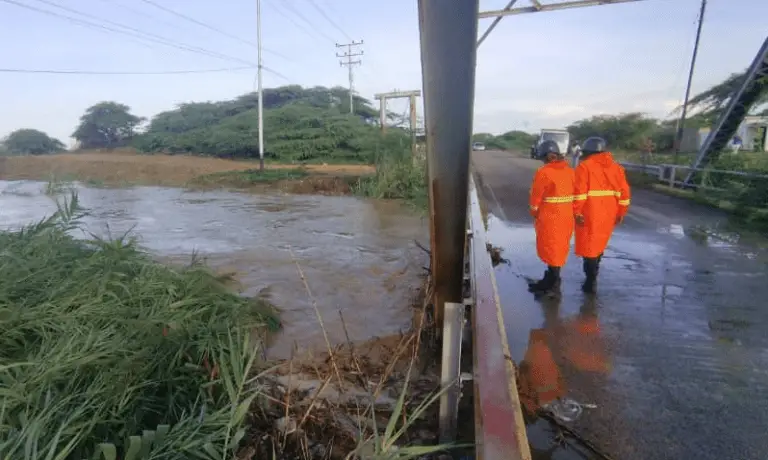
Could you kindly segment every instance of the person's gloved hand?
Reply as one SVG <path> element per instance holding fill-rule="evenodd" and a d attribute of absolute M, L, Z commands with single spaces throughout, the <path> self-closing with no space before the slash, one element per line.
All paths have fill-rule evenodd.
<path fill-rule="evenodd" d="M 582 215 L 576 215 L 575 218 L 576 225 L 583 226 L 585 222 L 584 216 Z"/>

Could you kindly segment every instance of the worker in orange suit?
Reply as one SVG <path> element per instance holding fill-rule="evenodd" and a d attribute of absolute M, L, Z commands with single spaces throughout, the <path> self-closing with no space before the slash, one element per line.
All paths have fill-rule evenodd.
<path fill-rule="evenodd" d="M 575 195 L 573 205 L 576 227 L 576 238 L 575 251 L 578 256 L 583 257 L 583 268 L 586 278 L 581 289 L 586 293 L 595 293 L 600 261 L 616 225 L 620 224 L 627 213 L 630 202 L 630 190 L 623 167 L 616 162 L 608 150 L 606 141 L 598 137 L 589 137 L 582 145 L 582 158 L 575 172 Z"/>
<path fill-rule="evenodd" d="M 529 343 L 524 357 L 518 366 L 517 381 L 520 400 L 527 413 L 533 416 L 544 406 L 558 399 L 564 397 L 566 389 L 563 377 L 555 361 L 551 350 L 547 343 L 547 333 L 545 329 L 532 329 L 529 334 Z"/>
<path fill-rule="evenodd" d="M 565 264 L 570 250 L 570 242 L 574 229 L 573 203 L 574 197 L 574 172 L 562 155 L 556 142 L 552 141 L 543 141 L 537 150 L 537 157 L 546 164 L 537 170 L 530 192 L 529 202 L 530 212 L 535 221 L 537 255 L 548 266 L 542 279 L 529 284 L 529 291 L 536 293 L 543 293 L 560 288 L 560 268 Z"/>

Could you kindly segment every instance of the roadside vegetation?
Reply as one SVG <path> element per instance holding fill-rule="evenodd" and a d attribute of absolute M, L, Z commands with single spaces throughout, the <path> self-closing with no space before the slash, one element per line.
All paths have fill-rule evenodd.
<path fill-rule="evenodd" d="M 279 312 L 265 299 L 241 297 L 228 289 L 229 278 L 215 274 L 194 258 L 187 266 L 171 268 L 155 261 L 128 236 L 105 241 L 80 232 L 84 212 L 73 193 L 52 216 L 20 230 L 0 232 L 0 394 L 0 451 L 5 459 L 36 460 L 44 458 L 113 460 L 186 459 L 226 460 L 350 458 L 383 459 L 426 458 L 444 448 L 413 434 L 434 429 L 435 401 L 439 394 L 437 381 L 417 378 L 415 367 L 420 328 L 392 340 L 393 352 L 374 363 L 353 347 L 310 362 L 273 363 L 262 359 L 266 335 L 280 328 Z M 294 372 L 312 373 L 312 381 Z M 366 388 L 355 387 L 362 378 Z"/>
<path fill-rule="evenodd" d="M 410 132 L 393 126 L 384 135 L 378 127 L 378 112 L 367 99 L 355 96 L 355 114 L 349 114 L 348 92 L 344 88 L 306 88 L 294 85 L 264 89 L 264 125 L 265 159 L 269 165 L 281 164 L 295 165 L 296 169 L 258 172 L 258 95 L 252 92 L 228 101 L 187 103 L 147 119 L 132 113 L 130 107 L 114 101 L 99 102 L 86 110 L 72 136 L 78 143 L 78 152 L 99 152 L 106 156 L 113 152 L 126 161 L 125 152 L 132 150 L 156 158 L 159 164 L 169 156 L 184 158 L 192 157 L 253 162 L 252 166 L 238 164 L 212 172 L 203 172 L 187 181 L 197 184 L 243 187 L 303 179 L 314 174 L 315 170 L 298 168 L 309 165 L 370 165 L 375 167 L 375 174 L 345 174 L 333 180 L 345 190 L 374 198 L 403 199 L 416 203 L 427 203 L 423 162 L 412 159 Z M 39 131 L 24 129 L 11 133 L 0 144 L 0 150 L 6 155 L 28 155 L 45 156 L 62 152 L 63 144 Z M 119 168 L 124 172 L 133 170 L 141 178 L 134 181 L 129 177 L 112 178 L 120 171 L 106 170 L 102 175 L 92 168 L 88 171 L 98 177 L 84 176 L 86 167 L 65 174 L 84 181 L 97 180 L 107 183 L 148 183 L 148 168 Z M 32 178 L 36 173 L 26 170 L 21 174 L 12 175 L 14 163 L 7 163 L 5 175 Z M 38 179 L 46 178 L 53 171 L 40 171 Z M 388 115 L 393 122 L 398 122 L 398 113 Z M 158 178 L 160 186 L 172 179 Z M 46 167 L 42 159 L 37 167 Z"/>

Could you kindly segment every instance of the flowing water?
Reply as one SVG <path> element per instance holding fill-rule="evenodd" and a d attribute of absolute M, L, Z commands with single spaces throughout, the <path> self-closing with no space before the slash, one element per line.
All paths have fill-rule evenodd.
<path fill-rule="evenodd" d="M 266 289 L 272 302 L 282 310 L 284 329 L 271 345 L 269 353 L 273 357 L 287 357 L 295 345 L 304 348 L 325 346 L 312 299 L 316 305 L 332 344 L 346 341 L 345 327 L 352 341 L 396 333 L 410 327 L 410 307 L 421 282 L 422 267 L 427 264 L 426 254 L 414 244 L 414 240 L 427 241 L 427 221 L 396 203 L 340 197 L 248 194 L 222 191 L 200 192 L 161 187 L 93 188 L 76 185 L 81 204 L 90 212 L 84 223 L 84 230 L 99 236 L 121 236 L 127 232 L 138 237 L 141 245 L 162 260 L 182 261 L 195 252 L 216 269 L 235 273 L 244 295 L 255 295 Z M 0 229 L 13 229 L 39 220 L 57 210 L 54 199 L 45 194 L 46 183 L 32 181 L 0 181 Z M 296 266 L 301 267 L 311 294 L 311 299 Z"/>

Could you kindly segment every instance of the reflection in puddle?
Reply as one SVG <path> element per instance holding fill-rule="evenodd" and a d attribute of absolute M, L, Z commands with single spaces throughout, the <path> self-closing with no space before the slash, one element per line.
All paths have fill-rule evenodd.
<path fill-rule="evenodd" d="M 406 212 L 396 203 L 368 201 L 348 197 L 251 195 L 220 191 L 196 192 L 160 187 L 137 187 L 126 189 L 94 189 L 78 186 L 79 199 L 90 215 L 85 219 L 85 230 L 99 236 L 116 236 L 135 231 L 141 245 L 163 260 L 186 261 L 195 251 L 216 269 L 235 273 L 246 295 L 253 295 L 268 287 L 272 301 L 284 311 L 285 332 L 278 337 L 270 352 L 277 356 L 287 356 L 292 346 L 320 346 L 324 343 L 309 299 L 297 274 L 297 269 L 288 249 L 296 256 L 324 318 L 327 331 L 333 341 L 345 341 L 339 315 L 341 310 L 352 340 L 362 340 L 372 336 L 396 333 L 410 325 L 410 304 L 426 262 L 424 252 L 414 245 L 413 239 L 426 241 L 426 224 L 421 219 Z M 56 212 L 56 204 L 43 193 L 45 183 L 29 181 L 9 182 L 0 180 L 0 229 L 17 228 Z"/>

